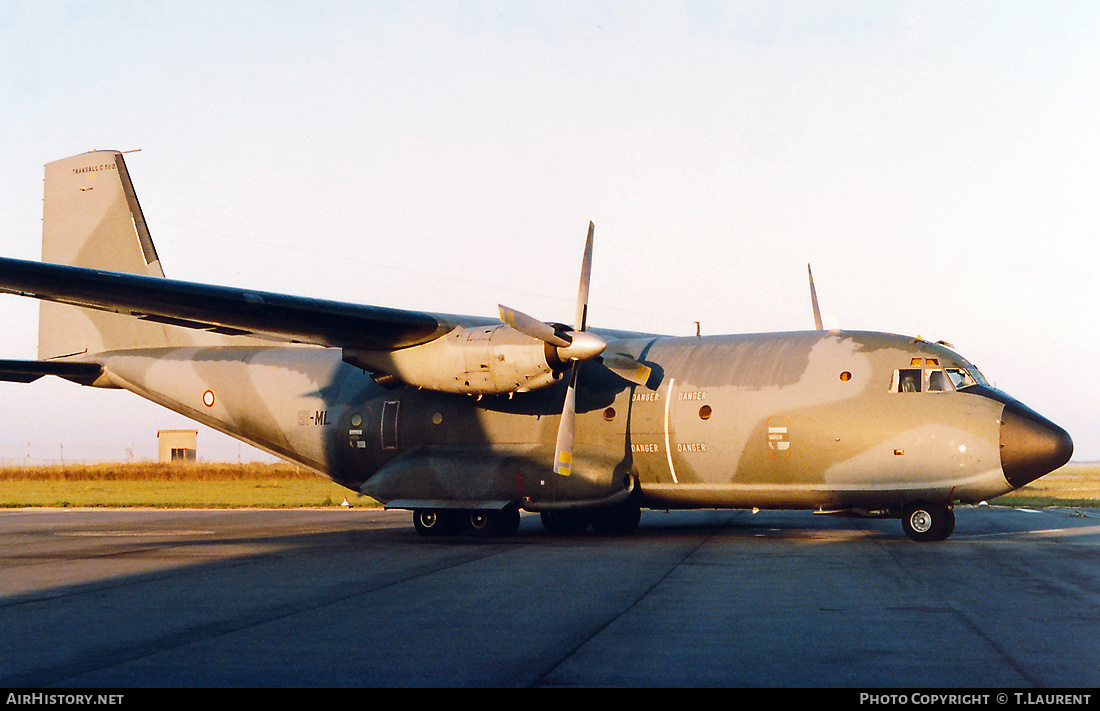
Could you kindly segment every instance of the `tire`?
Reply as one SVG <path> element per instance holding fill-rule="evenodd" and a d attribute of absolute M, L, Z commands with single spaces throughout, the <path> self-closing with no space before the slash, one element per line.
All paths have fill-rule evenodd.
<path fill-rule="evenodd" d="M 476 536 L 489 537 L 505 537 L 513 535 L 517 532 L 520 521 L 519 509 L 512 504 L 500 510 L 473 510 L 465 512 L 465 521 L 467 531 Z"/>
<path fill-rule="evenodd" d="M 551 533 L 558 535 L 577 535 L 581 533 L 587 528 L 589 523 L 588 516 L 584 511 L 573 509 L 565 509 L 561 510 L 551 510 L 541 512 L 540 516 L 543 526 Z"/>
<path fill-rule="evenodd" d="M 427 536 L 435 536 L 452 535 L 460 531 L 463 520 L 461 512 L 447 509 L 416 509 L 413 513 L 413 521 L 415 529 L 419 534 Z"/>
<path fill-rule="evenodd" d="M 508 537 L 516 534 L 519 528 L 520 522 L 520 513 L 518 508 L 514 505 L 510 505 L 498 511 L 491 512 L 490 521 L 490 535 L 497 537 Z"/>
<path fill-rule="evenodd" d="M 491 512 L 487 510 L 471 510 L 473 511 L 464 512 L 466 517 L 466 530 L 476 536 L 488 536 L 491 529 Z"/>
<path fill-rule="evenodd" d="M 932 542 L 944 540 L 950 536 L 954 529 L 955 519 L 953 511 L 948 507 L 943 505 L 919 502 L 907 505 L 903 509 L 901 519 L 904 532 L 911 539 L 918 542 Z"/>
<path fill-rule="evenodd" d="M 599 533 L 609 535 L 626 535 L 634 532 L 639 524 L 640 520 L 640 508 L 635 501 L 627 501 L 615 506 L 597 511 L 592 513 L 592 526 Z"/>

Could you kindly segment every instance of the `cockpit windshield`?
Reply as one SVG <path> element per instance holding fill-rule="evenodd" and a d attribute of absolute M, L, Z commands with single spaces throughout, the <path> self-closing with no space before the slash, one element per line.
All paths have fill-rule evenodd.
<path fill-rule="evenodd" d="M 946 373 L 955 389 L 957 390 L 979 384 L 979 380 L 973 376 L 966 369 L 958 368 L 947 368 Z"/>

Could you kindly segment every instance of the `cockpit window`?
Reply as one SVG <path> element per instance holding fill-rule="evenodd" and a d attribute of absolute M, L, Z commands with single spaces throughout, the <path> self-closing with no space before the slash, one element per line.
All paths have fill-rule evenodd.
<path fill-rule="evenodd" d="M 893 389 L 897 392 L 920 392 L 922 383 L 922 373 L 921 369 L 901 369 L 895 372 L 895 386 Z"/>
<path fill-rule="evenodd" d="M 983 383 L 983 380 L 974 376 L 966 369 L 957 367 L 945 368 L 913 368 L 901 368 L 894 371 L 891 391 L 899 393 L 934 392 L 950 392 Z"/>

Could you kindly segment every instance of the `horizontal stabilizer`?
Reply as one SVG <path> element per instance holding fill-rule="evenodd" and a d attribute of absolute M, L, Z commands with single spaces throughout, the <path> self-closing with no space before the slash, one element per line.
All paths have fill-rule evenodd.
<path fill-rule="evenodd" d="M 29 383 L 47 375 L 54 375 L 84 385 L 90 385 L 101 375 L 102 369 L 100 365 L 93 363 L 55 361 L 22 360 L 0 360 L 0 381 Z"/>

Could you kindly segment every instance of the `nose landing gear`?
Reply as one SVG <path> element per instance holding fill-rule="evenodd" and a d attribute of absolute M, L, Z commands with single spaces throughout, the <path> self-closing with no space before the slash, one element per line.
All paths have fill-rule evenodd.
<path fill-rule="evenodd" d="M 947 505 L 917 502 L 906 505 L 902 510 L 901 517 L 903 529 L 907 536 L 911 539 L 918 542 L 927 542 L 942 541 L 949 537 L 954 530 L 955 520 L 953 510 Z"/>

